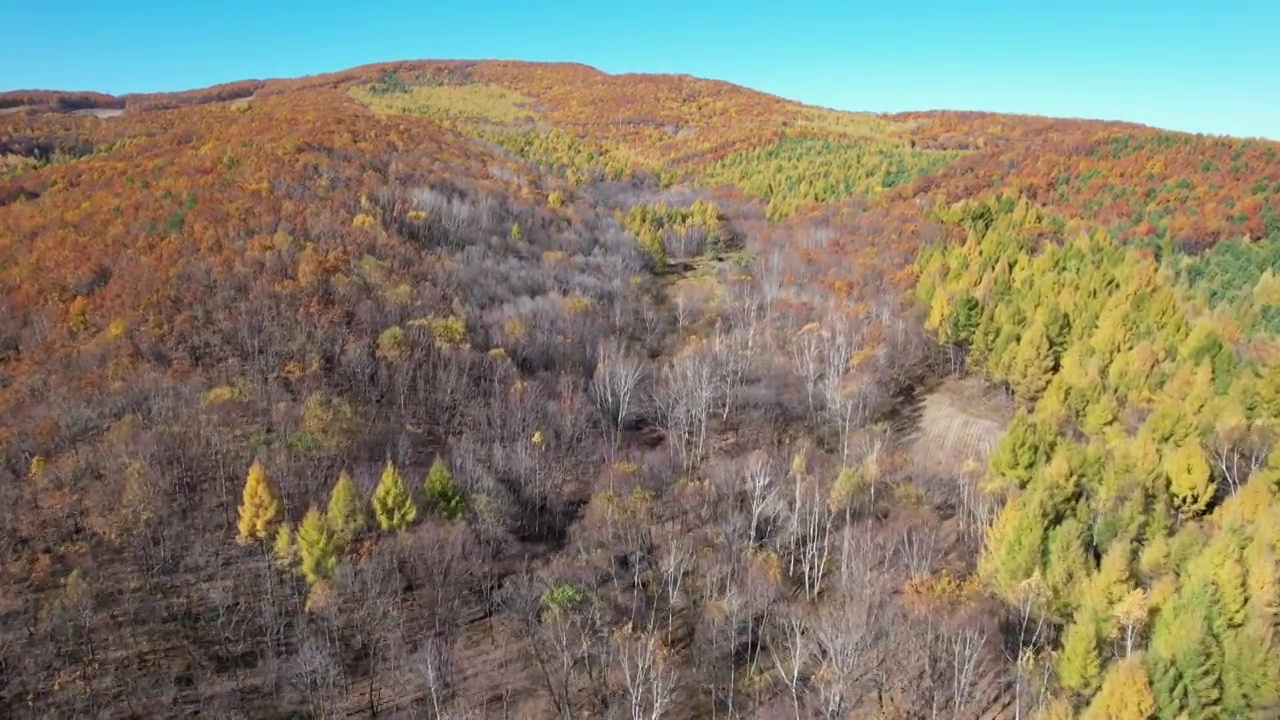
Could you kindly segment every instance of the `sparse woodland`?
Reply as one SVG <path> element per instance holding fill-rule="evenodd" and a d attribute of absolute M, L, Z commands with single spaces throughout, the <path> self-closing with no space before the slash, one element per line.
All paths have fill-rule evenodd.
<path fill-rule="evenodd" d="M 1272 452 L 1280 416 L 1279 145 L 1163 133 L 1138 126 L 964 113 L 865 116 L 809 108 L 726 84 L 673 76 L 609 76 L 577 64 L 399 63 L 295 80 L 255 81 L 161 96 L 0 95 L 0 176 L 0 713 L 6 717 L 785 718 L 1223 718 L 1280 716 L 1280 455 Z M 92 108 L 123 109 L 117 118 L 69 114 Z"/>

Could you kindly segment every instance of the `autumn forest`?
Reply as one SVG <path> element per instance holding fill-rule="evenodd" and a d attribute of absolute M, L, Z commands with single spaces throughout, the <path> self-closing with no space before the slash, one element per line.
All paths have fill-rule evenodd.
<path fill-rule="evenodd" d="M 849 113 L 805 105 L 725 83 L 674 75 L 609 75 L 582 65 L 424 60 L 166 94 L 0 92 L 0 717 L 824 719 L 1172 720 L 1280 717 L 1280 143 L 1174 133 L 1126 123 L 961 112 Z"/>

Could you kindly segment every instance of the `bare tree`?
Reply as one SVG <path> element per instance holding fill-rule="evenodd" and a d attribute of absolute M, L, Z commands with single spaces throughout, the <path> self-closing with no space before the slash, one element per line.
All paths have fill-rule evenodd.
<path fill-rule="evenodd" d="M 754 358 L 762 339 L 763 315 L 760 304 L 758 291 L 753 284 L 742 282 L 731 284 L 727 306 L 728 317 L 732 324 L 732 330 L 742 338 L 742 352 L 748 360 Z"/>
<path fill-rule="evenodd" d="M 854 589 L 871 586 L 873 579 L 879 576 L 876 560 L 877 540 L 873 535 L 870 522 L 846 526 L 841 530 L 839 540 L 839 552 L 836 581 L 842 590 Z"/>
<path fill-rule="evenodd" d="M 313 634 L 303 640 L 294 658 L 296 673 L 300 680 L 313 716 L 321 718 L 338 717 L 341 713 L 338 704 L 345 681 L 341 664 L 332 647 L 324 639 Z"/>
<path fill-rule="evenodd" d="M 661 717 L 672 702 L 677 677 L 671 653 L 654 633 L 638 633 L 628 626 L 615 632 L 613 636 L 615 664 L 621 678 L 623 690 L 628 701 L 629 717 L 633 720 L 656 720 Z"/>
<path fill-rule="evenodd" d="M 701 295 L 688 292 L 677 293 L 674 302 L 677 327 L 682 336 L 687 328 L 691 325 L 702 315 L 704 308 L 704 299 Z"/>
<path fill-rule="evenodd" d="M 464 591 L 472 589 L 479 569 L 475 566 L 483 551 L 477 545 L 475 531 L 463 524 L 429 523 L 411 535 L 401 538 L 396 547 L 395 560 L 408 572 L 415 585 L 424 589 L 418 620 L 429 624 L 430 631 L 435 635 L 444 637 L 457 621 L 461 603 L 465 599 Z"/>
<path fill-rule="evenodd" d="M 695 348 L 680 355 L 662 370 L 663 384 L 654 398 L 669 442 L 673 443 L 687 471 L 693 468 L 703 457 L 707 440 L 715 386 L 712 364 L 707 354 Z"/>
<path fill-rule="evenodd" d="M 426 639 L 414 654 L 413 659 L 416 669 L 431 704 L 433 717 L 442 718 L 446 717 L 447 698 L 453 684 L 454 670 L 448 647 L 439 638 L 431 637 Z"/>
<path fill-rule="evenodd" d="M 1004 650 L 1005 657 L 1014 670 L 1015 718 L 1021 718 L 1023 707 L 1026 702 L 1025 694 L 1032 679 L 1038 657 L 1047 639 L 1043 602 L 1046 596 L 1046 589 L 1040 576 L 1036 574 L 1019 584 L 1012 600 L 1011 607 L 1015 614 L 1013 618 L 1015 624 L 1012 647 L 1006 646 Z"/>
<path fill-rule="evenodd" d="M 986 632 L 973 627 L 964 627 L 950 634 L 947 641 L 950 659 L 953 718 L 965 717 L 965 710 L 974 699 L 978 678 L 979 665 L 986 639 Z"/>
<path fill-rule="evenodd" d="M 764 262 L 758 266 L 758 275 L 761 298 L 766 316 L 781 293 L 783 279 L 780 251 L 775 249 Z"/>
<path fill-rule="evenodd" d="M 366 659 L 365 674 L 365 701 L 367 710 L 372 717 L 377 715 L 382 703 L 382 688 L 379 684 L 393 648 L 404 632 L 404 625 L 398 604 L 399 584 L 395 552 L 384 550 L 373 554 L 362 562 L 341 564 L 332 582 L 335 595 L 340 598 L 340 606 L 331 614 L 343 644 Z"/>
<path fill-rule="evenodd" d="M 1267 458 L 1271 443 L 1264 429 L 1248 426 L 1242 422 L 1225 424 L 1214 432 L 1209 447 L 1209 453 L 1217 467 L 1220 478 L 1228 494 L 1235 494 L 1253 472 L 1260 468 Z"/>
<path fill-rule="evenodd" d="M 773 512 L 777 497 L 777 484 L 776 473 L 770 458 L 763 452 L 758 451 L 750 455 L 744 466 L 744 485 L 748 503 L 750 521 L 747 541 L 754 546 L 759 544 L 764 540 L 762 522 L 768 513 Z"/>
<path fill-rule="evenodd" d="M 980 481 L 982 474 L 977 462 L 961 470 L 955 481 L 960 491 L 960 513 L 963 520 L 963 527 L 966 534 L 972 541 L 977 541 L 984 537 L 995 517 L 999 506 L 998 500 L 982 490 Z"/>
<path fill-rule="evenodd" d="M 599 633 L 601 620 L 596 603 L 589 601 L 572 585 L 541 583 L 526 575 L 521 575 L 511 581 L 500 595 L 500 602 L 515 615 L 532 660 L 547 692 L 560 717 L 569 720 L 573 713 L 573 699 L 579 686 L 585 684 L 599 693 L 603 680 L 592 656 L 593 640 Z"/>
<path fill-rule="evenodd" d="M 739 561 L 719 556 L 707 569 L 705 615 L 704 621 L 699 627 L 707 642 L 706 649 L 710 655 L 703 660 L 702 666 L 708 674 L 707 686 L 711 695 L 713 717 L 717 717 L 738 718 L 741 712 L 737 692 L 739 679 L 737 651 L 748 638 L 749 607 L 741 585 Z"/>
<path fill-rule="evenodd" d="M 674 618 L 681 599 L 687 576 L 693 567 L 694 557 L 692 546 L 687 537 L 673 531 L 659 557 L 659 569 L 665 609 L 666 623 L 666 642 L 669 646 L 673 640 L 673 630 Z"/>
<path fill-rule="evenodd" d="M 718 399 L 720 404 L 719 413 L 722 422 L 727 420 L 734 407 L 738 392 L 744 381 L 749 357 L 749 350 L 745 345 L 745 336 L 735 330 L 726 330 L 721 322 L 717 322 L 712 338 L 711 351 L 716 378 Z"/>
<path fill-rule="evenodd" d="M 875 506 L 877 489 L 884 475 L 883 461 L 885 448 L 889 444 L 888 431 L 881 426 L 877 426 L 862 438 L 858 452 L 860 458 L 858 462 L 860 468 L 862 481 L 866 483 L 869 490 L 871 506 Z"/>
<path fill-rule="evenodd" d="M 836 515 L 835 509 L 829 501 L 825 486 L 810 476 L 798 462 L 791 472 L 792 485 L 787 532 L 783 542 L 789 565 L 789 573 L 793 576 L 799 575 L 806 600 L 814 600 L 821 590 L 831 550 L 830 539 Z"/>
<path fill-rule="evenodd" d="M 910 578 L 922 577 L 931 573 L 937 560 L 937 530 L 933 527 L 927 528 L 908 528 L 901 533 L 897 541 L 897 549 Z"/>
<path fill-rule="evenodd" d="M 865 421 L 870 407 L 869 390 L 865 382 L 860 381 L 851 370 L 856 353 L 862 349 L 863 339 L 848 323 L 839 322 L 833 331 L 824 331 L 820 336 L 822 341 L 820 358 L 822 369 L 819 387 L 829 421 L 835 426 L 840 438 L 842 464 L 847 466 L 849 462 L 851 432 Z"/>
<path fill-rule="evenodd" d="M 850 709 L 861 683 L 872 675 L 877 666 L 875 629 L 878 623 L 877 606 L 866 592 L 857 596 L 844 596 L 815 614 L 813 629 L 821 665 L 815 680 L 824 716 L 832 720 L 844 717 Z"/>
<path fill-rule="evenodd" d="M 571 716 L 571 677 L 568 671 L 573 668 L 573 654 L 558 654 L 555 648 L 548 647 L 541 620 L 540 586 L 528 574 L 521 574 L 509 580 L 498 594 L 497 602 L 514 617 L 521 637 L 546 691 L 561 718 L 568 720 Z M 566 633 L 560 633 L 561 639 L 566 639 Z M 568 644 L 561 642 L 562 647 Z"/>
<path fill-rule="evenodd" d="M 799 611 L 793 608 L 775 618 L 768 646 L 775 670 L 783 680 L 790 692 L 795 720 L 801 720 L 801 696 L 804 686 L 804 672 L 815 654 L 816 646 Z"/>
<path fill-rule="evenodd" d="M 592 396 L 610 434 L 610 441 L 616 446 L 619 433 L 635 412 L 635 403 L 645 371 L 644 363 L 638 358 L 626 352 L 617 342 L 601 345 L 598 351 L 596 367 L 590 385 Z"/>
<path fill-rule="evenodd" d="M 820 381 L 825 370 L 822 352 L 822 340 L 819 334 L 819 327 L 815 324 L 802 330 L 800 336 L 791 344 L 793 361 L 803 381 L 811 420 L 818 416 L 820 395 Z"/>
<path fill-rule="evenodd" d="M 829 540 L 835 518 L 835 514 L 818 483 L 810 483 L 810 491 L 802 495 L 801 504 L 796 510 L 798 532 L 793 551 L 798 557 L 805 599 L 814 600 L 821 591 L 827 568 L 831 549 Z"/>

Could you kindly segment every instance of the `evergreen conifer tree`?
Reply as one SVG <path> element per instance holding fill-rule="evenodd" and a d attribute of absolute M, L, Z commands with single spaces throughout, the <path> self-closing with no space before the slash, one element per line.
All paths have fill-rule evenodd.
<path fill-rule="evenodd" d="M 1098 691 L 1082 716 L 1082 720 L 1148 720 L 1154 717 L 1156 706 L 1149 677 L 1138 653 L 1117 661 L 1110 667 Z"/>
<path fill-rule="evenodd" d="M 1215 488 L 1209 463 L 1203 450 L 1197 441 L 1191 440 L 1182 444 L 1166 457 L 1165 468 L 1169 478 L 1170 488 L 1175 506 L 1186 516 L 1194 517 L 1203 513 L 1207 508 L 1214 495 Z"/>
<path fill-rule="evenodd" d="M 318 508 L 312 507 L 307 512 L 297 531 L 296 540 L 301 572 L 309 584 L 314 584 L 331 576 L 337 565 L 339 554 L 338 540 Z"/>
<path fill-rule="evenodd" d="M 461 518 L 465 510 L 464 499 L 451 474 L 441 458 L 437 455 L 430 469 L 424 484 L 424 491 L 428 509 L 447 520 L 456 520 Z"/>
<path fill-rule="evenodd" d="M 1057 666 L 1059 679 L 1063 686 L 1087 697 L 1096 691 L 1101 677 L 1101 667 L 1099 656 L 1097 621 L 1088 608 L 1077 613 L 1073 623 L 1067 627 L 1063 641 L 1063 647 Z"/>
<path fill-rule="evenodd" d="M 273 544 L 272 555 L 278 567 L 284 570 L 292 570 L 297 562 L 297 549 L 293 537 L 293 530 L 287 522 L 278 525 L 275 539 Z"/>
<path fill-rule="evenodd" d="M 413 498 L 407 490 L 398 471 L 392 462 L 388 459 L 373 495 L 373 508 L 375 517 L 380 527 L 385 531 L 403 531 L 416 520 L 418 510 Z"/>
<path fill-rule="evenodd" d="M 241 504 L 239 508 L 238 533 L 238 540 L 243 544 L 265 539 L 272 534 L 283 513 L 282 505 L 278 491 L 260 461 L 255 459 L 249 471 L 243 491 Z"/>
<path fill-rule="evenodd" d="M 344 470 L 340 474 L 331 492 L 326 514 L 326 519 L 340 546 L 345 547 L 366 529 L 368 522 L 366 501 L 348 472 Z"/>
<path fill-rule="evenodd" d="M 1027 332 L 1021 339 L 1010 362 L 1008 382 L 1019 398 L 1028 402 L 1036 400 L 1048 385 L 1056 368 L 1056 363 L 1046 328 L 1042 317 L 1037 317 Z"/>

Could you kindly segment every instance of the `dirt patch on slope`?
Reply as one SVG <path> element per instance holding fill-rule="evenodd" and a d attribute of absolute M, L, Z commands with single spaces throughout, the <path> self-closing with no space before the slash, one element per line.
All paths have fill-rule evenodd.
<path fill-rule="evenodd" d="M 911 443 L 911 460 L 917 472 L 932 475 L 953 475 L 966 469 L 985 465 L 988 456 L 1002 435 L 1013 412 L 1013 407 L 979 378 L 950 378 L 923 398 L 918 425 Z"/>
<path fill-rule="evenodd" d="M 102 119 L 119 117 L 125 113 L 125 110 L 121 108 L 91 108 L 73 111 L 69 114 L 76 116 L 88 116 Z"/>

